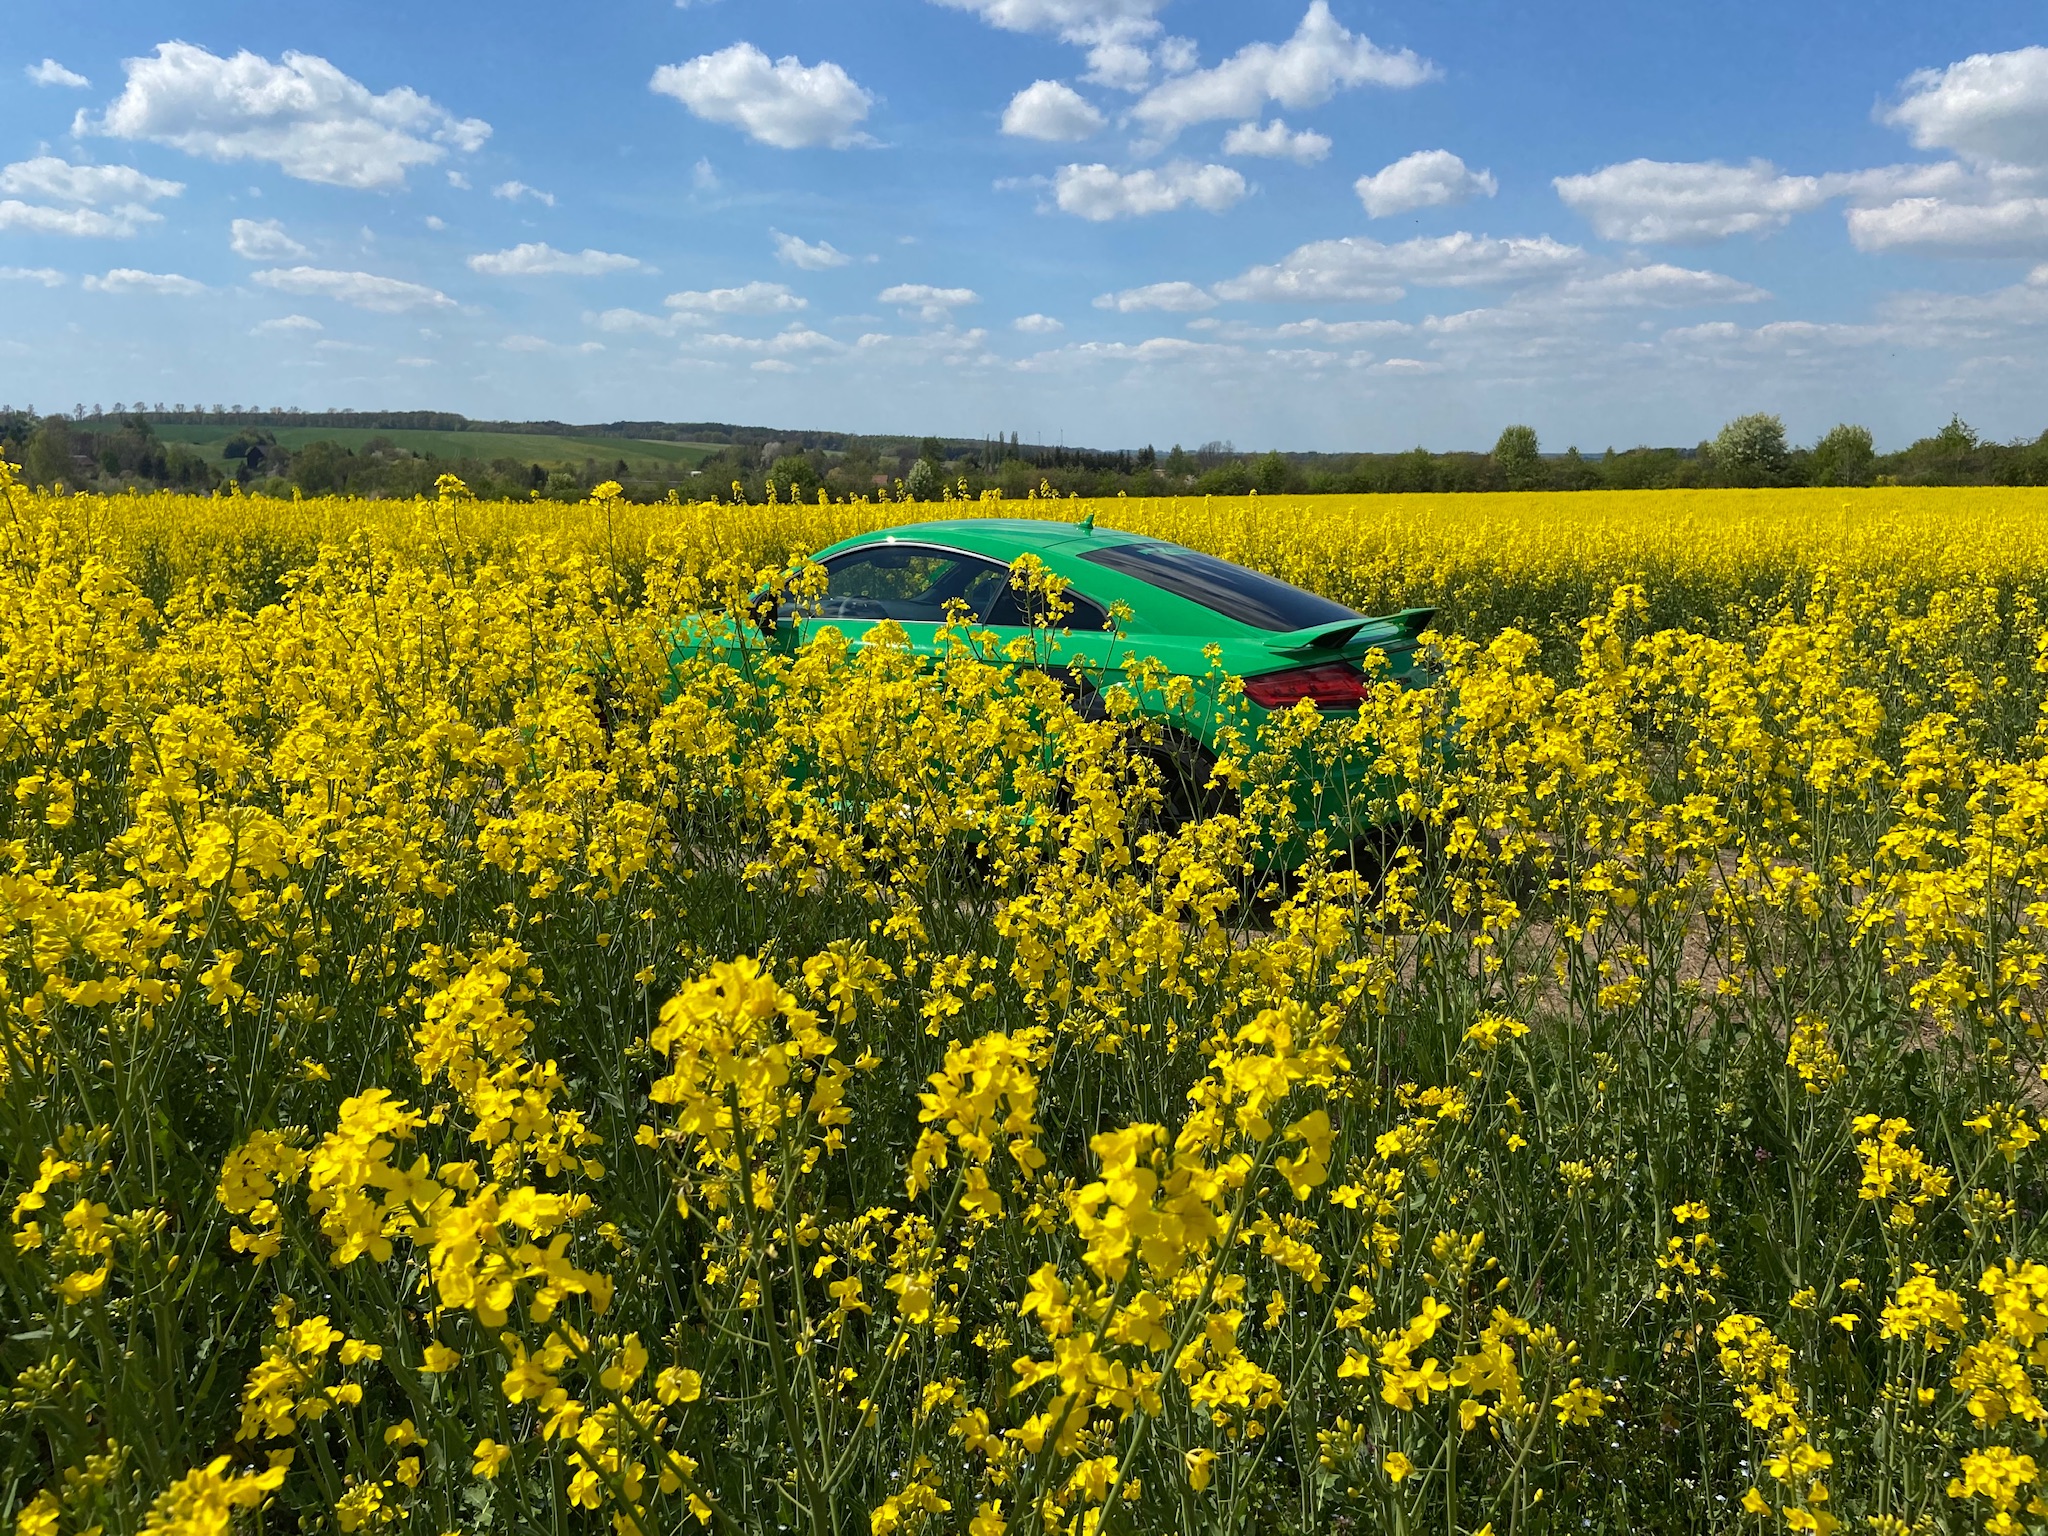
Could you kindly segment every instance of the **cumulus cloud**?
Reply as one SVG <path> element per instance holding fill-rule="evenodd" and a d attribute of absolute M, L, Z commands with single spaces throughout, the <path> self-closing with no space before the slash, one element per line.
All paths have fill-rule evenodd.
<path fill-rule="evenodd" d="M 680 101 L 691 113 L 704 120 L 738 128 L 756 142 L 785 150 L 828 144 L 842 149 L 868 140 L 855 130 L 868 116 L 874 98 L 834 62 L 805 66 L 793 55 L 774 61 L 752 44 L 739 43 L 719 51 L 655 70 L 650 89 Z"/>
<path fill-rule="evenodd" d="M 1180 337 L 1156 337 L 1138 343 L 1088 342 L 1071 344 L 1024 359 L 1016 365 L 1021 372 L 1041 372 L 1101 363 L 1166 364 L 1181 367 L 1233 363 L 1244 355 L 1240 348 L 1216 343 L 1195 341 Z"/>
<path fill-rule="evenodd" d="M 88 208 L 57 208 L 10 199 L 0 199 L 0 230 L 82 237 L 123 238 L 134 235 L 143 223 L 155 221 L 161 217 L 139 206 L 105 212 Z"/>
<path fill-rule="evenodd" d="M 1228 133 L 1221 145 L 1224 154 L 1289 159 L 1304 164 L 1315 163 L 1326 157 L 1333 143 L 1328 137 L 1310 130 L 1291 131 L 1282 119 L 1277 118 L 1265 125 L 1252 122 L 1240 124 Z"/>
<path fill-rule="evenodd" d="M 1435 77 L 1436 67 L 1407 49 L 1389 52 L 1348 30 L 1333 17 L 1326 0 L 1313 0 L 1294 35 L 1283 44 L 1251 43 L 1212 69 L 1192 71 L 1154 87 L 1132 109 L 1133 118 L 1151 132 L 1168 139 L 1194 124 L 1221 119 L 1251 120 L 1260 116 L 1268 101 L 1296 111 L 1319 105 L 1340 90 L 1371 84 L 1394 88 L 1412 87 Z"/>
<path fill-rule="evenodd" d="M 325 329 L 320 322 L 308 316 L 294 314 L 263 321 L 253 328 L 251 335 L 284 335 L 317 333 Z"/>
<path fill-rule="evenodd" d="M 1073 142 L 1090 137 L 1106 125 L 1105 116 L 1077 92 L 1063 83 L 1041 79 L 1015 94 L 1004 113 L 1000 128 L 1007 135 L 1049 142 Z"/>
<path fill-rule="evenodd" d="M 750 337 L 727 333 L 710 333 L 695 337 L 687 344 L 695 351 L 761 353 L 778 356 L 844 352 L 847 348 L 844 343 L 798 323 L 792 323 L 779 333 L 767 338 Z"/>
<path fill-rule="evenodd" d="M 1355 181 L 1354 189 L 1370 217 L 1380 218 L 1424 208 L 1455 206 L 1479 197 L 1496 196 L 1498 183 L 1490 171 L 1471 171 L 1460 156 L 1445 149 L 1415 152 Z"/>
<path fill-rule="evenodd" d="M 1908 77 L 1901 100 L 1880 114 L 1882 121 L 1904 129 L 1916 148 L 1949 150 L 1973 162 L 2048 167 L 2048 47 L 2032 46 L 2005 53 L 1975 55 L 1942 69 L 1927 69 Z"/>
<path fill-rule="evenodd" d="M 2036 268 L 2024 281 L 1984 293 L 1959 294 L 1930 292 L 1908 292 L 1889 295 L 1880 305 L 1880 314 L 1904 336 L 1925 344 L 2005 340 L 2013 328 L 2048 325 L 2048 266 Z"/>
<path fill-rule="evenodd" d="M 584 313 L 584 322 L 609 333 L 620 334 L 639 332 L 662 336 L 672 336 L 685 325 L 700 325 L 705 322 L 699 316 L 679 314 L 664 317 L 626 308 L 615 308 L 597 313 Z"/>
<path fill-rule="evenodd" d="M 895 305 L 929 323 L 947 320 L 954 309 L 980 303 L 980 294 L 969 288 L 944 288 L 926 284 L 898 284 L 883 290 L 878 296 L 880 302 Z"/>
<path fill-rule="evenodd" d="M 27 268 L 15 266 L 0 266 L 0 281 L 32 282 L 51 288 L 63 285 L 67 280 L 66 275 L 57 269 L 49 268 Z"/>
<path fill-rule="evenodd" d="M 115 268 L 101 276 L 86 276 L 82 285 L 86 290 L 118 294 L 141 293 L 180 297 L 191 296 L 207 291 L 204 284 L 179 274 L 161 274 L 129 268 Z"/>
<path fill-rule="evenodd" d="M 786 265 L 807 271 L 820 271 L 846 266 L 854 259 L 828 242 L 810 243 L 800 238 L 771 228 L 770 233 L 775 244 L 777 260 Z"/>
<path fill-rule="evenodd" d="M 239 217 L 230 223 L 230 248 L 236 254 L 250 260 L 275 260 L 306 255 L 308 250 L 286 232 L 280 221 L 274 219 L 259 221 Z"/>
<path fill-rule="evenodd" d="M 91 84 L 88 78 L 65 67 L 53 58 L 45 57 L 40 63 L 26 67 L 24 73 L 31 82 L 39 86 L 74 88 L 87 88 Z"/>
<path fill-rule="evenodd" d="M 1040 313 L 1032 313 L 1018 317 L 1012 321 L 1012 328 L 1020 333 L 1043 335 L 1059 333 L 1065 329 L 1063 323 L 1054 317 Z"/>
<path fill-rule="evenodd" d="M 142 226 L 162 221 L 148 203 L 182 194 L 184 183 L 151 177 L 129 166 L 79 165 L 46 155 L 0 167 L 0 194 L 11 194 L 0 202 L 0 229 L 75 236 L 123 238 L 135 234 Z"/>
<path fill-rule="evenodd" d="M 1248 186 L 1239 171 L 1223 165 L 1176 161 L 1165 166 L 1121 174 L 1105 164 L 1067 165 L 1059 169 L 1054 181 L 1055 200 L 1062 211 L 1096 222 L 1174 211 L 1190 203 L 1215 214 L 1226 210 L 1244 197 Z"/>
<path fill-rule="evenodd" d="M 1387 244 L 1361 237 L 1315 242 L 1297 248 L 1279 263 L 1251 268 L 1241 276 L 1215 285 L 1212 292 L 1224 299 L 1244 301 L 1335 301 L 1384 302 L 1401 296 L 1404 284 L 1446 287 L 1520 284 L 1563 277 L 1584 263 L 1585 251 L 1547 237 L 1501 239 L 1460 232 L 1451 235 Z"/>
<path fill-rule="evenodd" d="M 702 315 L 760 315 L 795 312 L 807 308 L 807 301 L 783 284 L 755 280 L 741 286 L 699 291 L 689 290 L 669 295 L 664 302 L 670 309 L 684 313 Z"/>
<path fill-rule="evenodd" d="M 1199 285 L 1185 281 L 1167 281 L 1101 295 L 1094 300 L 1094 307 L 1124 313 L 1159 311 L 1174 313 L 1195 313 L 1215 307 L 1218 301 Z"/>
<path fill-rule="evenodd" d="M 179 196 L 185 190 L 183 183 L 151 177 L 129 166 L 78 165 L 48 155 L 0 167 L 0 192 L 38 197 L 80 205 L 151 201 Z"/>
<path fill-rule="evenodd" d="M 1088 79 L 1093 83 L 1132 91 L 1141 90 L 1150 76 L 1154 50 L 1165 69 L 1186 68 L 1191 61 L 1184 39 L 1161 39 L 1162 28 L 1156 16 L 1166 0 L 933 0 L 944 7 L 973 13 L 991 25 L 1011 32 L 1049 34 L 1088 50 Z"/>
<path fill-rule="evenodd" d="M 556 204 L 556 196 L 515 179 L 501 183 L 492 188 L 491 195 L 496 198 L 512 202 L 529 199 L 552 209 Z"/>
<path fill-rule="evenodd" d="M 501 349 L 521 353 L 573 353 L 586 355 L 604 351 L 604 346 L 601 342 L 589 341 L 572 345 L 558 344 L 536 336 L 521 333 L 510 335 L 502 339 L 499 344 Z"/>
<path fill-rule="evenodd" d="M 433 287 L 364 272 L 299 266 L 258 271 L 251 279 L 259 285 L 294 295 L 322 297 L 377 313 L 396 314 L 415 310 L 455 307 L 455 301 Z"/>
<path fill-rule="evenodd" d="M 1793 216 L 1820 206 L 1834 193 L 1819 177 L 1786 175 L 1768 160 L 1756 159 L 1743 166 L 1711 162 L 1663 162 L 1639 158 L 1586 174 L 1556 178 L 1554 184 L 1564 203 L 1587 219 L 1602 238 L 1638 244 L 1702 243 L 1740 234 L 1763 234 L 1785 227 Z"/>
<path fill-rule="evenodd" d="M 488 276 L 517 277 L 552 275 L 572 275 L 587 276 L 623 271 L 647 270 L 643 262 L 629 256 L 587 248 L 578 253 L 561 251 L 544 242 L 521 244 L 504 251 L 472 255 L 466 262 L 472 270 Z"/>
<path fill-rule="evenodd" d="M 1959 202 L 1937 197 L 1904 198 L 1885 206 L 1849 209 L 1847 219 L 1852 242 L 1863 251 L 1915 250 L 1935 254 L 1992 256 L 2030 254 L 2048 250 L 2048 197 L 2007 198 L 1987 203 Z"/>
<path fill-rule="evenodd" d="M 295 179 L 361 189 L 389 189 L 403 184 L 410 169 L 442 160 L 450 150 L 473 153 L 490 137 L 490 126 L 478 119 L 459 119 L 424 95 L 403 86 L 377 94 L 320 57 L 288 51 L 277 64 L 245 50 L 227 59 L 185 42 L 165 42 L 149 57 L 125 60 L 126 88 L 97 121 L 80 115 L 79 130 L 126 140 L 146 140 L 219 161 L 255 160 L 272 163 Z"/>
<path fill-rule="evenodd" d="M 1232 341 L 1308 339 L 1336 345 L 1350 345 L 1413 331 L 1415 327 L 1405 321 L 1393 320 L 1345 321 L 1333 322 L 1313 317 L 1268 328 L 1256 327 L 1240 322 L 1206 318 L 1189 322 L 1191 328 L 1205 331 Z"/>
<path fill-rule="evenodd" d="M 1680 308 L 1725 303 L 1752 303 L 1769 298 L 1768 291 L 1720 273 L 1657 262 L 1572 280 L 1554 293 L 1539 296 L 1537 301 L 1581 308 Z"/>

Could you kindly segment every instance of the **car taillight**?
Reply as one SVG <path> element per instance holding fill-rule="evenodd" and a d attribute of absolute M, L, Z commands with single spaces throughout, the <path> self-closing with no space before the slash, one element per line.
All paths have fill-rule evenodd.
<path fill-rule="evenodd" d="M 1287 709 L 1306 698 L 1320 709 L 1351 709 L 1359 707 L 1367 697 L 1368 685 L 1364 672 L 1352 664 L 1332 661 L 1256 675 L 1244 679 L 1245 696 L 1267 710 Z"/>

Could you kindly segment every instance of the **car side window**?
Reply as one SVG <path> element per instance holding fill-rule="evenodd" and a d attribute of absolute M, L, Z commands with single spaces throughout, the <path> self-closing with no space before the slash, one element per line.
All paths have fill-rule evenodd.
<path fill-rule="evenodd" d="M 927 547 L 880 544 L 851 550 L 822 562 L 828 578 L 824 596 L 790 608 L 820 619 L 894 620 L 907 623 L 941 623 L 951 602 L 963 602 L 977 623 L 1007 585 L 1009 573 L 1004 565 L 981 557 Z"/>
<path fill-rule="evenodd" d="M 986 557 L 924 546 L 876 544 L 849 551 L 821 562 L 828 578 L 824 596 L 781 604 L 779 616 L 874 621 L 889 619 L 907 623 L 942 623 L 950 603 L 964 603 L 973 623 L 994 626 L 1029 627 L 1034 616 L 1026 610 L 1027 596 L 1012 586 L 1009 567 Z M 1101 606 L 1070 590 L 1064 597 L 1069 611 L 1059 620 L 1059 627 L 1075 631 L 1108 630 L 1110 618 Z"/>
<path fill-rule="evenodd" d="M 1036 597 L 1007 584 L 983 621 L 994 626 L 1028 627 L 1035 622 L 1043 622 L 1045 617 L 1039 610 L 1040 604 Z M 1069 588 L 1061 597 L 1067 611 L 1059 617 L 1054 627 L 1076 632 L 1101 631 L 1110 628 L 1109 616 L 1101 606 Z"/>

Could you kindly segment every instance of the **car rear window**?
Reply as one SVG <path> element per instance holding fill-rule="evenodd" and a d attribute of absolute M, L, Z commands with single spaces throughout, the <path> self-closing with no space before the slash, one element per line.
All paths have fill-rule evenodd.
<path fill-rule="evenodd" d="M 1162 541 L 1113 545 L 1082 554 L 1083 559 L 1143 581 L 1252 627 L 1275 632 L 1291 631 L 1361 617 L 1348 608 L 1273 577 L 1203 553 Z"/>

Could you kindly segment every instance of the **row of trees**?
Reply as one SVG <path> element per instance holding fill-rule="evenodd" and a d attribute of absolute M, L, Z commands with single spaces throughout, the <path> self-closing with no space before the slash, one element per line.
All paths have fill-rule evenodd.
<path fill-rule="evenodd" d="M 1489 453 L 1240 454 L 1228 442 L 1111 452 L 1022 444 L 1014 436 L 979 439 L 899 438 L 721 428 L 728 438 L 694 467 L 632 456 L 632 439 L 578 431 L 592 450 L 577 463 L 419 453 L 379 436 L 352 448 L 324 438 L 293 448 L 279 442 L 276 419 L 267 414 L 239 424 L 223 446 L 200 448 L 158 439 L 153 414 L 48 416 L 0 410 L 0 455 L 23 465 L 32 484 L 78 490 L 169 489 L 205 494 L 233 480 L 250 494 L 335 493 L 404 497 L 430 493 L 438 474 L 458 473 L 480 496 L 579 500 L 601 481 L 617 480 L 633 500 L 731 495 L 735 483 L 747 500 L 841 498 L 864 496 L 933 500 L 994 490 L 1013 500 L 1046 486 L 1057 495 L 1137 496 L 1634 489 L 1733 486 L 2048 485 L 2048 432 L 2033 441 L 1990 443 L 1959 419 L 1894 454 L 1879 454 L 1868 429 L 1844 423 L 1808 446 L 1792 446 L 1779 417 L 1761 414 L 1740 416 L 1692 449 L 1643 447 L 1595 456 L 1546 453 L 1532 427 L 1507 427 Z"/>

